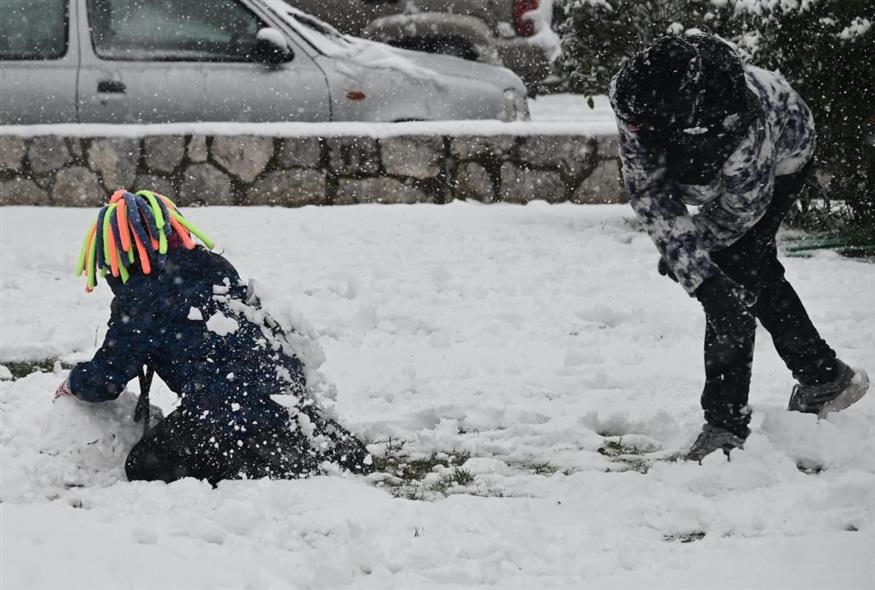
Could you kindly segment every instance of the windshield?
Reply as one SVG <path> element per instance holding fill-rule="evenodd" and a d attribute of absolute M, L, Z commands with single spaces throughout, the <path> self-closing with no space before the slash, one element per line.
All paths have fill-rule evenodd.
<path fill-rule="evenodd" d="M 401 52 L 384 44 L 342 34 L 330 25 L 279 0 L 267 0 L 266 5 L 286 22 L 302 37 L 319 52 L 328 57 L 351 61 L 360 66 L 370 68 L 378 68 L 400 72 L 412 78 L 434 81 L 440 77 L 437 73 L 413 57 L 411 52 Z"/>
<path fill-rule="evenodd" d="M 269 8 L 279 15 L 288 23 L 303 37 L 320 52 L 330 56 L 335 56 L 346 51 L 351 44 L 350 39 L 328 24 L 312 16 L 292 7 L 282 0 L 268 0 L 266 3 Z"/>

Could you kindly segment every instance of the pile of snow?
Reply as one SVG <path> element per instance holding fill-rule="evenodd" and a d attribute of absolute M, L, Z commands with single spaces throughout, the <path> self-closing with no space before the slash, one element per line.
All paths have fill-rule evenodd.
<path fill-rule="evenodd" d="M 392 473 L 361 478 L 332 474 L 303 481 L 225 481 L 216 490 L 192 479 L 171 484 L 124 482 L 122 461 L 141 430 L 131 420 L 137 382 L 117 401 L 95 406 L 51 397 L 66 370 L 0 381 L 2 558 L 0 584 L 4 588 L 375 588 L 499 587 L 504 588 L 870 588 L 875 575 L 875 395 L 826 420 L 784 411 L 792 381 L 763 333 L 758 341 L 753 384 L 753 435 L 731 462 L 712 455 L 701 466 L 673 461 L 700 427 L 701 344 L 704 322 L 696 302 L 655 271 L 656 251 L 624 207 L 535 204 L 522 206 L 468 204 L 277 209 L 208 208 L 187 211 L 189 218 L 212 235 L 243 277 L 255 277 L 265 309 L 285 325 L 304 326 L 325 350 L 324 383 L 337 386 L 337 414 L 377 452 L 402 445 L 409 457 L 459 458 L 425 476 L 414 501 L 392 494 Z M 6 361 L 51 358 L 72 362 L 89 357 L 102 339 L 111 294 L 104 284 L 89 296 L 70 269 L 93 210 L 4 208 L 0 217 L 0 357 Z M 875 371 L 875 318 L 871 311 L 875 267 L 824 253 L 810 259 L 788 258 L 785 265 L 820 330 L 844 359 Z M 175 396 L 156 377 L 152 399 L 166 411 L 174 408 Z"/>

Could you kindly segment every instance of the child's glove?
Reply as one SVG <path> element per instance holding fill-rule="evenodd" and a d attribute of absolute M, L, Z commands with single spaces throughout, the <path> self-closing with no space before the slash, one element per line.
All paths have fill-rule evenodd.
<path fill-rule="evenodd" d="M 666 276 L 676 283 L 678 282 L 676 275 L 673 272 L 664 258 L 660 257 L 658 265 L 658 273 L 662 276 Z"/>
<path fill-rule="evenodd" d="M 59 397 L 66 396 L 74 396 L 69 386 L 68 380 L 66 380 L 60 384 L 56 390 L 54 395 L 54 399 L 58 399 Z"/>
<path fill-rule="evenodd" d="M 749 335 L 755 328 L 755 319 L 750 309 L 757 303 L 755 295 L 720 271 L 704 281 L 694 293 L 702 305 L 708 321 L 719 337 L 729 338 L 736 341 L 740 341 Z"/>

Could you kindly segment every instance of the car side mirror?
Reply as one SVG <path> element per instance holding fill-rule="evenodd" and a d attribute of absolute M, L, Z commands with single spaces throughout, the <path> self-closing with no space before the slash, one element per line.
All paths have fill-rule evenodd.
<path fill-rule="evenodd" d="M 253 56 L 256 61 L 264 64 L 273 66 L 292 61 L 294 58 L 294 53 L 284 35 L 276 29 L 270 27 L 266 27 L 259 30 L 256 37 L 256 43 L 253 52 Z"/>

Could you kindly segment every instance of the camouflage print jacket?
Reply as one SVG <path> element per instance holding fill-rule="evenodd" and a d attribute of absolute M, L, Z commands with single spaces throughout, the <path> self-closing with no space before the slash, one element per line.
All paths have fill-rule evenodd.
<path fill-rule="evenodd" d="M 620 150 L 624 179 L 631 205 L 663 257 L 685 290 L 691 294 L 718 269 L 708 253 L 728 247 L 744 235 L 765 213 L 771 201 L 775 176 L 791 174 L 802 169 L 814 152 L 816 138 L 812 113 L 802 99 L 783 78 L 776 74 L 753 66 L 746 66 L 745 71 L 748 85 L 758 98 L 761 109 L 713 181 L 706 185 L 682 184 L 673 180 L 667 173 L 664 154 L 644 144 L 633 128 L 618 119 Z M 698 212 L 690 215 L 686 205 L 699 206 Z"/>

